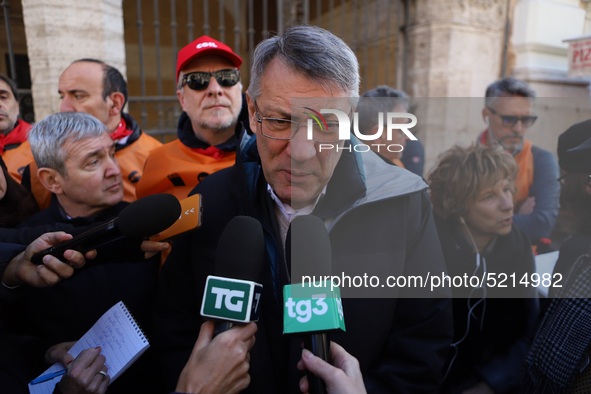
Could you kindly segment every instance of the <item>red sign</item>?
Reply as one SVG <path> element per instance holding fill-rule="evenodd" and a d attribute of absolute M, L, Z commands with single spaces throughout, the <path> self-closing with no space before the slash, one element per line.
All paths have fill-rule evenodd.
<path fill-rule="evenodd" d="M 573 77 L 576 76 L 591 76 L 591 37 L 587 37 L 571 41 L 569 43 L 568 55 L 569 63 L 569 76 Z"/>

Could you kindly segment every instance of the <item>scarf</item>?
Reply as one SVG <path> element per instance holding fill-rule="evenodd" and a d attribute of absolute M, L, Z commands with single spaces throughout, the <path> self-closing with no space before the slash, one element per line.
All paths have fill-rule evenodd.
<path fill-rule="evenodd" d="M 29 127 L 21 127 L 18 120 L 14 128 L 10 132 L 6 134 L 0 134 L 0 155 L 4 152 L 6 146 L 14 144 L 19 144 L 26 141 Z"/>
<path fill-rule="evenodd" d="M 524 140 L 523 147 L 514 157 L 517 164 L 518 170 L 515 182 L 516 188 L 517 190 L 514 197 L 517 206 L 529 197 L 529 190 L 533 184 L 534 172 L 534 163 L 532 149 L 532 143 L 528 140 Z M 480 136 L 479 142 L 484 145 L 489 145 L 489 133 L 487 128 Z"/>

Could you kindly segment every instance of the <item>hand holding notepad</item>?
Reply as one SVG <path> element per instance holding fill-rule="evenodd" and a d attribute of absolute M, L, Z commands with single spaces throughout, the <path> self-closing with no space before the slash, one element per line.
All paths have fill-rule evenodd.
<path fill-rule="evenodd" d="M 75 358 L 84 350 L 90 348 L 101 347 L 101 354 L 105 356 L 111 383 L 115 380 L 147 350 L 149 343 L 139 326 L 122 301 L 121 301 L 105 312 L 99 319 L 73 346 L 68 352 Z M 50 374 L 56 375 L 49 379 L 37 384 L 29 384 L 30 394 L 44 393 L 51 394 L 56 384 L 60 381 L 63 376 L 58 373 L 65 368 L 60 363 L 56 363 L 44 372 L 39 377 Z"/>

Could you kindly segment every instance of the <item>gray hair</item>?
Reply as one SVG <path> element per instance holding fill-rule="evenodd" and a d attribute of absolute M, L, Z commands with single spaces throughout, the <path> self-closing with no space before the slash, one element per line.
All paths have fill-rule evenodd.
<path fill-rule="evenodd" d="M 361 132 L 366 132 L 371 130 L 378 122 L 378 114 L 390 112 L 397 106 L 403 106 L 405 111 L 409 111 L 410 101 L 409 97 L 405 92 L 398 90 L 386 85 L 382 85 L 364 92 L 357 106 L 359 122 L 359 128 Z"/>
<path fill-rule="evenodd" d="M 63 148 L 65 142 L 69 140 L 73 142 L 87 138 L 99 137 L 108 132 L 106 126 L 92 115 L 80 112 L 64 112 L 50 115 L 39 122 L 29 131 L 28 138 L 33 156 L 39 168 L 43 167 L 57 170 L 60 174 L 65 175 L 65 165 L 66 153 Z"/>
<path fill-rule="evenodd" d="M 261 78 L 267 66 L 276 57 L 291 69 L 302 74 L 329 92 L 336 89 L 346 92 L 349 97 L 358 97 L 360 80 L 359 71 L 359 66 L 356 56 L 343 40 L 326 30 L 316 26 L 302 25 L 288 28 L 282 35 L 274 36 L 260 42 L 254 51 L 251 68 L 250 83 L 247 92 L 254 100 L 261 95 Z"/>
<path fill-rule="evenodd" d="M 485 93 L 485 103 L 488 107 L 497 97 L 512 96 L 516 96 L 529 98 L 533 101 L 536 96 L 535 91 L 529 87 L 529 85 L 525 82 L 512 77 L 508 77 L 497 80 L 488 86 Z"/>

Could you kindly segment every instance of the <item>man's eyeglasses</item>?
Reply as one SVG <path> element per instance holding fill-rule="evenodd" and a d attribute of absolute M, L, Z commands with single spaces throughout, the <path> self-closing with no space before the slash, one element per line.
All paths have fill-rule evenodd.
<path fill-rule="evenodd" d="M 533 125 L 537 119 L 537 116 L 523 116 L 503 115 L 498 113 L 493 109 L 491 107 L 487 107 L 493 114 L 499 116 L 501 119 L 503 126 L 512 127 L 520 121 L 525 128 L 529 127 Z"/>
<path fill-rule="evenodd" d="M 223 87 L 231 87 L 236 85 L 240 80 L 240 72 L 236 69 L 224 69 L 213 72 L 192 72 L 184 75 L 181 82 L 181 87 L 186 84 L 190 89 L 198 91 L 204 90 L 208 87 L 211 77 L 214 77 L 219 85 Z"/>
<path fill-rule="evenodd" d="M 591 187 L 591 175 L 589 175 L 585 174 L 581 181 L 583 185 L 588 186 L 586 187 Z M 568 173 L 558 178 L 558 180 L 563 186 L 566 180 L 566 178 L 572 173 Z M 577 175 L 579 174 L 574 174 Z"/>
<path fill-rule="evenodd" d="M 268 138 L 278 140 L 291 140 L 302 126 L 307 126 L 307 122 L 302 122 L 295 120 L 280 118 L 267 117 L 261 116 L 261 115 L 255 100 L 254 104 L 256 112 L 255 114 L 257 122 L 261 125 L 261 131 L 262 135 Z M 314 142 L 323 143 L 334 143 L 339 141 L 339 121 L 328 121 L 320 125 L 313 121 L 312 124 L 312 134 Z"/>

